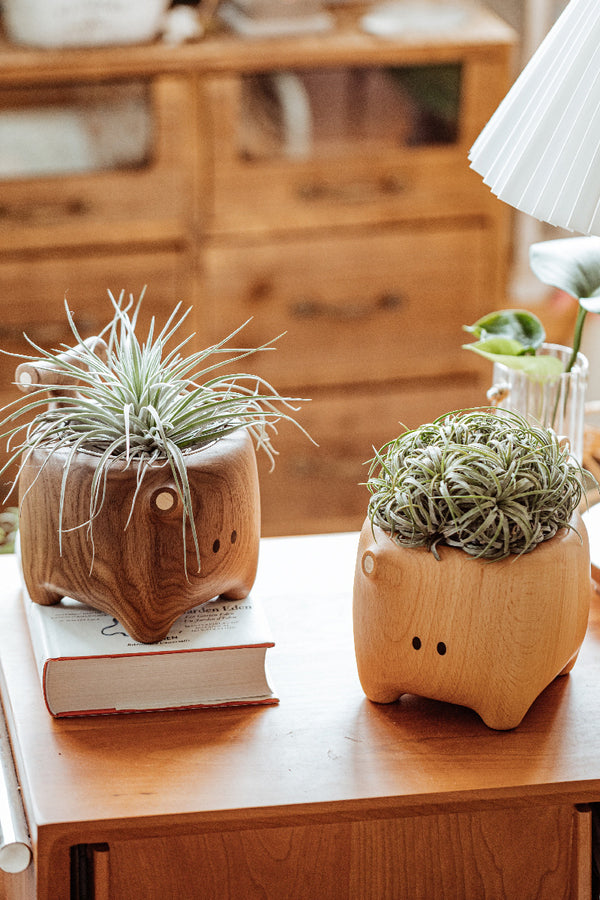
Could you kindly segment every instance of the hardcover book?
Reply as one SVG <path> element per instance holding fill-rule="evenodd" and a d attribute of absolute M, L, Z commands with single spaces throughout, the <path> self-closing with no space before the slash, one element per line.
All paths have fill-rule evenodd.
<path fill-rule="evenodd" d="M 242 601 L 216 599 L 187 611 L 174 624 L 166 637 L 156 644 L 138 643 L 129 636 L 115 618 L 69 598 L 52 607 L 32 603 L 24 587 L 22 596 L 45 702 L 50 713 L 56 717 L 202 707 L 278 703 L 269 683 L 266 668 L 266 650 L 274 645 L 260 601 L 251 595 Z"/>

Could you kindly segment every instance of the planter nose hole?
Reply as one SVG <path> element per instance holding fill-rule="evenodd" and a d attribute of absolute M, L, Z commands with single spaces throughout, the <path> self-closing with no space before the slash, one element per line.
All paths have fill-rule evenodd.
<path fill-rule="evenodd" d="M 362 560 L 362 564 L 363 572 L 367 575 L 372 575 L 374 571 L 375 567 L 375 559 L 373 554 L 369 551 L 364 553 Z"/>
<path fill-rule="evenodd" d="M 213 548 L 212 546 L 213 553 L 217 554 L 220 548 L 220 541 L 221 540 L 217 539 L 213 542 Z"/>
<path fill-rule="evenodd" d="M 235 544 L 237 540 L 237 531 L 235 530 L 233 530 L 231 534 L 231 544 Z"/>

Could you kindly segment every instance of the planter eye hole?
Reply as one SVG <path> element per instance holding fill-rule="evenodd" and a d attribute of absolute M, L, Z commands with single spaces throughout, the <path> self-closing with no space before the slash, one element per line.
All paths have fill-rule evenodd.
<path fill-rule="evenodd" d="M 153 497 L 153 502 L 156 509 L 160 512 L 169 512 L 175 507 L 177 500 L 177 496 L 174 490 L 168 489 L 160 489 Z"/>
<path fill-rule="evenodd" d="M 442 656 L 446 654 L 446 652 L 447 648 L 445 643 L 440 641 L 437 645 L 437 650 L 438 654 Z"/>
<path fill-rule="evenodd" d="M 216 539 L 213 544 L 213 545 L 212 549 L 215 554 L 219 552 L 220 546 L 220 540 Z"/>
<path fill-rule="evenodd" d="M 412 645 L 415 650 L 417 650 L 421 649 L 422 643 L 421 644 L 421 640 L 418 636 L 414 636 L 412 640 Z"/>
<path fill-rule="evenodd" d="M 231 544 L 235 544 L 237 540 L 237 531 L 235 530 L 233 530 L 231 534 Z"/>

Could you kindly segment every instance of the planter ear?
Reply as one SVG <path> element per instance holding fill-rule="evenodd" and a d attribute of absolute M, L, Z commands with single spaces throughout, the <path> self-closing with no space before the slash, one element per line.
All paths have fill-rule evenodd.
<path fill-rule="evenodd" d="M 529 553 L 496 561 L 474 559 L 458 548 L 439 546 L 439 561 L 427 549 L 402 547 L 367 519 L 361 531 L 354 583 L 354 630 L 356 657 L 361 685 L 370 700 L 381 703 L 393 702 L 406 692 L 473 708 L 490 728 L 503 730 L 516 727 L 539 694 L 560 674 L 566 674 L 574 664 L 586 631 L 592 589 L 588 538 L 582 519 L 575 513 L 572 523 L 575 530 L 564 529 Z"/>
<path fill-rule="evenodd" d="M 50 606 L 66 595 L 115 616 L 135 640 L 147 643 L 162 640 L 179 614 L 218 595 L 238 600 L 248 595 L 256 576 L 260 534 L 260 498 L 255 452 L 248 431 L 243 428 L 185 456 L 200 552 L 200 572 L 191 527 L 182 525 L 181 504 L 166 462 L 146 469 L 141 490 L 135 501 L 135 514 L 128 520 L 137 485 L 137 462 L 111 464 L 106 481 L 106 499 L 94 523 L 92 543 L 88 531 L 90 491 L 98 456 L 80 451 L 71 465 L 62 521 L 62 549 L 59 539 L 60 494 L 66 451 L 33 451 L 19 478 L 21 505 L 20 523 L 23 575 L 32 600 Z"/>

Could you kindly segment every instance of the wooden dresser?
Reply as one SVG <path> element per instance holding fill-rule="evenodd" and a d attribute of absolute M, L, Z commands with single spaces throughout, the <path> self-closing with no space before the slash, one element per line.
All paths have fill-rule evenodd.
<path fill-rule="evenodd" d="M 145 311 L 165 317 L 176 301 L 194 304 L 196 347 L 219 339 L 251 317 L 242 340 L 250 346 L 286 331 L 275 350 L 250 363 L 281 392 L 312 398 L 299 417 L 320 447 L 316 448 L 294 427 L 282 426 L 278 443 L 281 454 L 273 473 L 261 462 L 264 535 L 358 528 L 366 505 L 364 460 L 402 429 L 449 410 L 483 402 L 490 371 L 462 349 L 462 325 L 505 303 L 509 214 L 467 166 L 469 147 L 509 86 L 513 34 L 505 24 L 478 5 L 470 6 L 460 27 L 450 31 L 429 29 L 393 39 L 376 38 L 360 29 L 361 6 L 335 6 L 336 28 L 319 35 L 246 41 L 221 29 L 200 42 L 174 47 L 161 43 L 123 48 L 45 51 L 0 44 L 0 289 L 3 302 L 0 348 L 24 351 L 23 331 L 43 347 L 69 340 L 62 301 L 66 295 L 83 335 L 93 334 L 111 318 L 106 289 L 137 293 L 147 284 Z M 76 157 L 70 172 L 59 144 L 52 171 L 14 168 L 1 154 L 3 122 L 15 115 L 42 123 L 50 111 L 65 117 L 60 140 L 73 128 L 91 144 L 93 159 Z M 107 135 L 145 129 L 139 157 L 120 159 L 118 148 L 101 153 Z M 0 401 L 12 398 L 13 359 L 0 359 Z M 111 119 L 116 106 L 135 102 L 135 119 Z M 38 129 L 40 147 L 52 148 L 52 140 Z M 149 122 L 138 121 L 142 103 Z"/>

